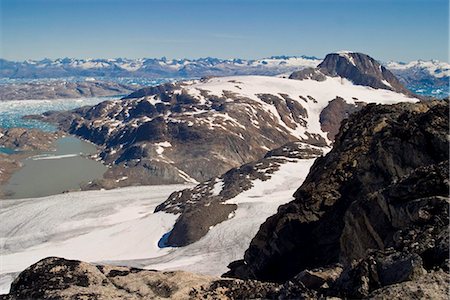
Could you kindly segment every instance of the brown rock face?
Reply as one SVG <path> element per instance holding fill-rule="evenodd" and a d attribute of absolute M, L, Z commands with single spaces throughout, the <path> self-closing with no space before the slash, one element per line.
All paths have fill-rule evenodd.
<path fill-rule="evenodd" d="M 234 264 L 229 275 L 240 277 L 281 282 L 291 278 L 303 270 L 340 262 L 346 264 L 366 257 L 366 251 L 370 249 L 384 250 L 390 248 L 401 253 L 417 254 L 423 262 L 424 268 L 446 268 L 448 246 L 442 241 L 448 225 L 448 162 L 449 146 L 448 137 L 449 105 L 445 100 L 430 103 L 404 104 L 389 106 L 368 105 L 342 124 L 340 132 L 337 136 L 333 150 L 324 157 L 317 159 L 304 183 L 296 192 L 294 201 L 279 208 L 278 213 L 267 220 L 261 227 L 245 254 L 244 262 Z"/>
<path fill-rule="evenodd" d="M 345 101 L 340 97 L 336 97 L 335 99 L 329 102 L 328 106 L 324 108 L 320 114 L 320 121 L 321 127 L 323 131 L 328 133 L 328 138 L 333 141 L 339 130 L 342 120 L 347 119 L 349 115 L 363 108 L 367 104 L 362 102 L 357 102 L 354 104 L 350 104 Z"/>

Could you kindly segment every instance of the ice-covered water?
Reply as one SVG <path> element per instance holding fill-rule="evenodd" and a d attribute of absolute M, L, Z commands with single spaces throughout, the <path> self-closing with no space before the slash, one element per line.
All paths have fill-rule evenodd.
<path fill-rule="evenodd" d="M 27 128 L 37 128 L 46 131 L 53 131 L 56 129 L 54 125 L 34 120 L 23 119 L 23 116 L 41 114 L 47 111 L 58 111 L 69 110 L 88 105 L 94 105 L 106 100 L 121 98 L 117 96 L 115 97 L 95 97 L 91 98 L 69 99 L 41 100 L 24 100 L 4 101 L 0 101 L 0 127 L 3 128 L 22 127 Z"/>

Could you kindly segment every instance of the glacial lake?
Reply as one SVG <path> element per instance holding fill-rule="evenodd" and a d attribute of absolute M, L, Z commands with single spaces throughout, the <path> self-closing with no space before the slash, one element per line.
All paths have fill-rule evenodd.
<path fill-rule="evenodd" d="M 80 190 L 80 185 L 101 177 L 107 168 L 101 163 L 88 158 L 85 156 L 96 153 L 96 146 L 72 136 L 60 138 L 56 143 L 56 151 L 39 152 L 26 159 L 22 160 L 24 166 L 13 174 L 9 181 L 0 188 L 8 195 L 1 198 L 11 199 L 41 197 L 60 193 L 71 190 Z M 120 95 L 113 97 L 98 97 L 74 99 L 28 100 L 0 101 L 0 127 L 5 128 L 19 127 L 30 128 L 35 128 L 45 131 L 52 131 L 56 129 L 54 125 L 36 120 L 22 119 L 24 115 L 39 114 L 48 111 L 58 111 L 69 110 L 88 105 L 94 105 L 106 100 L 120 99 Z M 0 154 L 14 154 L 14 149 L 0 147 Z"/>
<path fill-rule="evenodd" d="M 80 190 L 80 184 L 87 183 L 97 178 L 101 178 L 107 168 L 100 162 L 87 158 L 87 155 L 96 153 L 97 149 L 94 145 L 71 136 L 67 136 L 56 141 L 56 151 L 41 152 L 21 161 L 25 165 L 16 172 L 2 188 L 7 196 L 3 198 L 12 199 L 41 197 L 60 193 L 71 190 Z"/>

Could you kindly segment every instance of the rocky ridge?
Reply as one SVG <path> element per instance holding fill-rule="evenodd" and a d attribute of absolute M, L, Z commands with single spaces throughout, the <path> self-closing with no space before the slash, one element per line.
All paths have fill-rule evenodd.
<path fill-rule="evenodd" d="M 326 146 L 330 145 L 342 119 L 365 103 L 376 103 L 415 102 L 419 99 L 385 89 L 374 89 L 356 85 L 345 79 L 329 76 L 322 82 L 306 79 L 301 81 L 282 78 L 259 76 L 243 76 L 239 77 L 206 78 L 201 80 L 170 83 L 139 90 L 121 100 L 104 102 L 92 107 L 86 107 L 66 113 L 47 113 L 38 118 L 58 123 L 63 130 L 89 140 L 104 148 L 99 158 L 112 167 L 101 180 L 94 182 L 85 188 L 109 188 L 134 184 L 160 184 L 204 181 L 224 173 L 231 168 L 259 159 L 270 149 L 274 149 L 292 141 L 300 141 L 317 146 Z M 126 178 L 118 183 L 117 178 Z"/>
<path fill-rule="evenodd" d="M 11 285 L 10 294 L 0 295 L 1 300 L 29 299 L 95 299 L 99 300 L 116 298 L 133 299 L 277 299 L 349 299 L 335 295 L 343 293 L 335 289 L 339 287 L 348 288 L 356 282 L 340 281 L 341 276 L 348 280 L 349 276 L 343 276 L 343 268 L 339 266 L 333 268 L 305 271 L 291 280 L 281 284 L 251 280 L 243 280 L 231 278 L 220 278 L 179 271 L 166 272 L 108 265 L 95 265 L 73 260 L 54 257 L 48 257 L 31 266 L 22 272 Z M 422 298 L 442 300 L 447 299 L 447 287 L 450 282 L 449 274 L 441 270 L 433 271 L 426 273 L 420 271 L 411 272 L 411 268 L 405 267 L 400 275 L 407 279 L 413 279 L 373 289 L 372 293 L 351 297 L 369 299 L 397 299 Z M 398 265 L 388 260 L 381 260 L 379 256 L 377 260 L 372 260 L 370 272 L 366 264 L 361 268 L 346 270 L 347 274 L 354 272 L 361 276 L 353 276 L 360 280 L 358 287 L 365 286 L 367 275 L 380 275 L 372 272 L 377 268 L 374 263 L 379 263 L 388 269 L 380 272 L 381 275 L 388 275 L 390 279 L 399 278 L 397 274 L 389 276 L 389 268 L 395 266 L 398 270 Z M 405 264 L 403 259 L 399 264 Z"/>
<path fill-rule="evenodd" d="M 155 212 L 162 211 L 175 214 L 180 214 L 173 228 L 164 241 L 164 246 L 172 246 L 176 247 L 185 246 L 198 240 L 206 234 L 212 226 L 232 218 L 238 205 L 231 203 L 227 203 L 226 201 L 235 197 L 241 193 L 252 188 L 255 181 L 270 182 L 272 175 L 278 171 L 281 165 L 288 163 L 294 163 L 304 159 L 313 159 L 323 154 L 323 149 L 299 142 L 291 142 L 281 147 L 268 152 L 262 159 L 231 169 L 224 174 L 201 183 L 195 187 L 172 193 L 167 200 L 156 207 Z"/>

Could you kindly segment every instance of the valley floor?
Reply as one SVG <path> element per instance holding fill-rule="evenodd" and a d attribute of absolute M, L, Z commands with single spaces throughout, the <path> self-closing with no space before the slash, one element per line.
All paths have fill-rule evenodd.
<path fill-rule="evenodd" d="M 305 178 L 314 159 L 308 159 L 284 164 L 271 180 L 271 184 L 256 181 L 253 188 L 228 201 L 238 204 L 238 209 L 232 218 L 211 228 L 208 234 L 197 242 L 182 248 L 159 248 L 158 243 L 163 235 L 170 231 L 178 216 L 161 212 L 153 213 L 156 206 L 165 200 L 174 191 L 190 187 L 190 185 L 174 185 L 133 187 L 104 191 L 89 191 L 69 193 L 41 198 L 14 200 L 0 200 L 0 244 L 0 293 L 7 293 L 14 277 L 28 266 L 45 257 L 55 256 L 92 262 L 139 267 L 162 270 L 183 270 L 214 275 L 219 275 L 225 272 L 229 263 L 243 257 L 245 251 L 262 223 L 277 210 L 278 206 L 292 200 L 292 195 Z"/>

